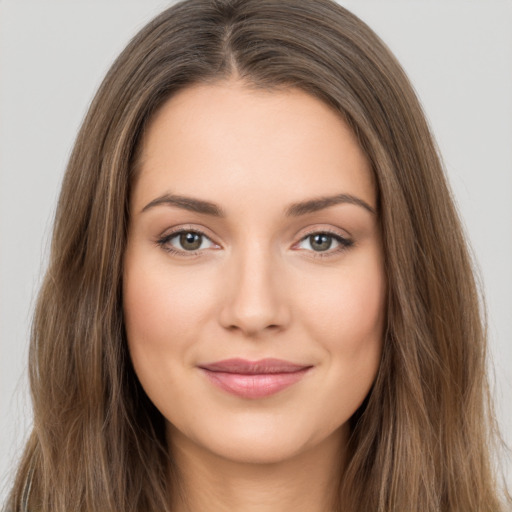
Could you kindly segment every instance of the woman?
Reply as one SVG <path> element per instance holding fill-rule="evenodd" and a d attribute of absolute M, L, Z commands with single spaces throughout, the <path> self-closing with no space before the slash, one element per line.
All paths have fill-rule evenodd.
<path fill-rule="evenodd" d="M 113 65 L 89 110 L 72 153 L 59 201 L 49 269 L 39 297 L 33 329 L 30 370 L 34 407 L 34 424 L 9 505 L 14 510 L 346 510 L 502 510 L 489 456 L 495 433 L 485 374 L 485 343 L 476 289 L 464 240 L 430 133 L 416 98 L 402 70 L 373 32 L 354 16 L 330 1 L 188 0 L 165 11 L 138 34 Z"/>

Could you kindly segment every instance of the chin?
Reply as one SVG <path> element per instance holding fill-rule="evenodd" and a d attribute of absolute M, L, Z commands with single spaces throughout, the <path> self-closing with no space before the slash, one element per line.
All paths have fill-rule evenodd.
<path fill-rule="evenodd" d="M 313 429 L 297 429 L 297 422 L 283 426 L 274 422 L 256 421 L 253 417 L 252 421 L 236 425 L 224 425 L 220 423 L 206 431 L 182 432 L 173 426 L 169 432 L 171 436 L 171 443 L 175 445 L 179 438 L 181 445 L 184 441 L 190 450 L 242 464 L 276 464 L 289 461 L 306 453 L 311 449 L 326 444 L 337 443 L 342 437 L 341 432 L 342 428 L 337 429 L 333 432 L 320 432 Z"/>
<path fill-rule="evenodd" d="M 241 440 L 238 442 L 220 443 L 214 447 L 217 451 L 217 455 L 225 459 L 242 464 L 254 464 L 261 465 L 281 463 L 294 458 L 307 449 L 303 444 L 286 441 L 280 436 L 273 439 L 267 439 Z"/>

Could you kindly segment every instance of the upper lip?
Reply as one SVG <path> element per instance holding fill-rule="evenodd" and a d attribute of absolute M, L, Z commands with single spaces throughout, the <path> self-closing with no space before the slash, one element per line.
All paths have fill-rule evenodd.
<path fill-rule="evenodd" d="M 216 372 L 251 375 L 283 373 L 291 373 L 306 369 L 311 367 L 311 365 L 298 364 L 283 360 L 272 358 L 268 358 L 255 361 L 251 361 L 239 358 L 232 358 L 198 366 L 201 368 L 209 371 Z"/>

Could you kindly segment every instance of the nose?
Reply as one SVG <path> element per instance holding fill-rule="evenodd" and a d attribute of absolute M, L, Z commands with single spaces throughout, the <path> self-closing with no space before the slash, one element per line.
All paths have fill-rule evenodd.
<path fill-rule="evenodd" d="M 264 245 L 254 243 L 243 251 L 234 254 L 227 273 L 225 297 L 220 315 L 220 323 L 228 330 L 242 332 L 245 336 L 256 337 L 268 331 L 279 331 L 285 329 L 290 320 L 290 309 L 286 299 L 287 292 L 277 260 Z"/>

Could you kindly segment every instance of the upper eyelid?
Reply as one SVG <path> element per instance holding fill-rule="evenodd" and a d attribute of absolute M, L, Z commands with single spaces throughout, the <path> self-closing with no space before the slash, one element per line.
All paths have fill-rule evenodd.
<path fill-rule="evenodd" d="M 313 234 L 321 233 L 325 233 L 333 236 L 337 236 L 343 239 L 350 239 L 353 237 L 346 230 L 342 230 L 347 234 L 343 234 L 336 230 L 328 228 L 311 228 L 313 229 L 307 231 L 306 233 L 301 236 L 300 240 L 303 240 L 304 238 L 309 236 Z"/>
<path fill-rule="evenodd" d="M 194 233 L 204 237 L 208 239 L 211 243 L 215 245 L 220 245 L 212 239 L 213 238 L 201 229 L 197 228 L 179 228 L 175 230 L 163 235 L 158 237 L 158 241 L 168 240 L 168 241 L 174 238 L 183 233 Z M 181 251 L 186 252 L 192 253 L 196 251 Z"/>
<path fill-rule="evenodd" d="M 165 230 L 162 235 L 158 236 L 158 239 L 160 239 L 172 237 L 184 232 L 191 232 L 199 234 L 205 236 L 213 242 L 212 235 L 209 235 L 207 231 L 209 231 L 202 228 L 195 227 L 191 225 L 189 226 L 180 226 L 176 228 L 172 228 L 169 230 Z"/>
<path fill-rule="evenodd" d="M 171 229 L 168 233 L 164 232 L 164 234 L 160 235 L 159 238 L 167 238 L 167 237 L 185 232 L 194 232 L 202 235 L 207 237 L 211 239 L 213 237 L 203 228 L 199 228 L 191 226 L 180 226 L 175 229 Z M 342 230 L 339 228 L 328 228 L 314 227 L 309 229 L 301 235 L 300 240 L 312 234 L 322 233 L 326 233 L 332 235 L 339 236 L 342 238 L 351 238 L 351 235 L 345 230 L 346 235 L 338 232 L 337 230 Z"/>
<path fill-rule="evenodd" d="M 352 238 L 339 234 L 339 233 L 327 230 L 314 230 L 302 236 L 294 245 L 296 245 L 302 242 L 311 236 L 315 234 L 326 234 L 337 240 L 337 242 L 343 246 L 348 247 L 346 246 L 351 246 L 355 243 Z M 336 251 L 326 251 L 318 252 L 312 251 L 319 255 L 323 254 L 326 255 L 330 253 L 334 253 Z"/>

